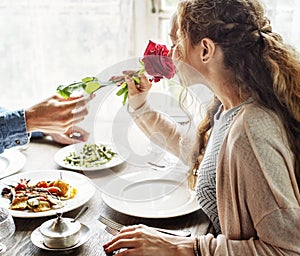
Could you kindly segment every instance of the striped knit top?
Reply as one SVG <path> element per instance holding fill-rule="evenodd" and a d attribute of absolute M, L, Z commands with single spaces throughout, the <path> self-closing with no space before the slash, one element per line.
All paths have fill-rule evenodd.
<path fill-rule="evenodd" d="M 232 121 L 240 109 L 247 101 L 240 105 L 226 111 L 222 111 L 222 104 L 214 117 L 214 123 L 204 156 L 198 170 L 198 175 L 196 191 L 197 199 L 199 203 L 201 208 L 205 213 L 211 221 L 217 234 L 221 233 L 221 229 L 219 221 L 217 205 L 216 196 L 216 175 L 217 159 L 219 154 L 220 148 L 224 139 L 226 132 Z"/>

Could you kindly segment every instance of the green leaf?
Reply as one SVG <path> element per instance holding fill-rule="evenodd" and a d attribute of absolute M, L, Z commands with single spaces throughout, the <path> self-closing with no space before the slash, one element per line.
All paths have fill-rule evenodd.
<path fill-rule="evenodd" d="M 123 100 L 122 105 L 123 103 L 123 107 L 125 105 L 128 97 L 128 88 L 127 91 L 124 92 Z"/>
<path fill-rule="evenodd" d="M 128 91 L 127 85 L 126 83 L 126 87 L 122 88 L 121 89 L 117 91 L 116 95 L 119 96 L 120 96 L 127 91 Z"/>
<path fill-rule="evenodd" d="M 127 83 L 125 82 L 124 82 L 119 86 L 122 88 L 126 88 L 127 87 Z"/>
<path fill-rule="evenodd" d="M 138 74 L 140 75 L 145 73 L 145 67 L 144 66 L 139 70 Z"/>
<path fill-rule="evenodd" d="M 81 82 L 74 82 L 68 85 L 61 85 L 57 87 L 57 93 L 63 97 L 67 99 L 71 96 L 73 92 L 78 91 L 84 91 L 89 94 L 93 93 L 96 90 L 101 86 L 98 81 L 98 78 L 96 77 L 86 77 L 82 79 Z"/>
<path fill-rule="evenodd" d="M 57 90 L 57 93 L 64 98 L 67 99 L 70 97 L 70 93 L 66 91 L 61 90 Z"/>
<path fill-rule="evenodd" d="M 99 80 L 95 77 L 86 77 L 82 79 L 82 82 L 87 83 L 93 81 L 97 81 Z"/>
<path fill-rule="evenodd" d="M 141 65 L 141 68 L 138 72 L 139 76 L 141 74 L 144 74 L 146 70 L 145 71 L 145 66 L 143 61 L 140 59 L 139 61 Z"/>
<path fill-rule="evenodd" d="M 132 76 L 132 77 L 135 82 L 135 84 L 140 84 L 140 79 L 138 77 L 134 76 Z"/>
<path fill-rule="evenodd" d="M 58 86 L 57 89 L 57 93 L 63 97 L 67 99 L 68 98 L 69 98 L 74 91 L 84 90 L 86 86 L 86 84 L 81 82 L 75 82 L 71 84 L 66 86 L 62 85 Z"/>
<path fill-rule="evenodd" d="M 142 67 L 144 67 L 144 63 L 142 59 L 140 57 L 139 62 L 140 63 Z"/>
<path fill-rule="evenodd" d="M 95 91 L 100 88 L 100 84 L 96 81 L 91 81 L 86 83 L 85 92 L 89 94 L 93 93 Z"/>

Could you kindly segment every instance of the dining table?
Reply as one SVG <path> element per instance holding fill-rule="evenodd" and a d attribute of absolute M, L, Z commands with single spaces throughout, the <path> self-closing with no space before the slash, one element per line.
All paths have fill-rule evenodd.
<path fill-rule="evenodd" d="M 79 219 L 81 223 L 89 227 L 91 234 L 89 238 L 85 243 L 78 247 L 73 249 L 61 251 L 46 250 L 38 247 L 32 243 L 31 238 L 32 232 L 43 223 L 48 220 L 56 216 L 50 216 L 34 218 L 13 217 L 16 227 L 15 233 L 6 241 L 7 251 L 3 255 L 16 256 L 55 256 L 60 255 L 85 256 L 96 256 L 107 255 L 103 249 L 103 244 L 112 239 L 113 235 L 109 233 L 105 230 L 105 225 L 98 221 L 98 217 L 102 215 L 125 225 L 143 224 L 155 227 L 176 230 L 189 230 L 192 235 L 199 235 L 206 234 L 210 227 L 208 219 L 201 209 L 185 214 L 179 216 L 158 218 L 134 216 L 120 212 L 111 208 L 103 201 L 102 196 L 103 191 L 97 181 L 102 180 L 106 182 L 113 178 L 112 174 L 135 169 L 130 165 L 132 164 L 125 162 L 108 170 L 101 170 L 88 173 L 77 170 L 72 170 L 87 176 L 95 185 L 95 192 L 91 198 L 83 205 L 68 212 L 64 213 L 63 217 L 74 218 L 83 206 L 88 206 L 88 209 Z M 32 139 L 31 142 L 19 150 L 26 156 L 26 162 L 23 167 L 18 173 L 24 173 L 25 177 L 27 172 L 46 170 L 65 170 L 65 168 L 59 165 L 54 161 L 54 157 L 58 150 L 62 149 L 65 146 L 54 142 L 51 138 L 45 137 L 44 138 Z"/>

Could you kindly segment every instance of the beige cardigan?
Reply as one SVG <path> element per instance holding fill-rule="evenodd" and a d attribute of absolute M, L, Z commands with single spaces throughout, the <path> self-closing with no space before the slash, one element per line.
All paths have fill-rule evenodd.
<path fill-rule="evenodd" d="M 222 230 L 222 234 L 215 238 L 210 234 L 200 237 L 200 248 L 203 256 L 212 255 L 216 256 L 237 255 L 245 256 L 252 255 L 300 255 L 300 195 L 293 169 L 293 158 L 289 149 L 283 130 L 282 125 L 276 116 L 269 111 L 250 103 L 243 106 L 238 114 L 234 119 L 223 142 L 219 156 L 217 172 L 217 199 L 219 216 Z M 168 150 L 179 157 L 185 162 L 190 164 L 189 155 L 194 159 L 197 153 L 194 149 L 196 143 L 192 143 L 191 137 L 181 134 L 174 123 L 165 119 L 158 113 L 150 109 L 146 105 L 132 113 L 137 124 L 148 137 L 159 131 L 165 136 Z M 161 140 L 155 141 L 159 144 Z"/>

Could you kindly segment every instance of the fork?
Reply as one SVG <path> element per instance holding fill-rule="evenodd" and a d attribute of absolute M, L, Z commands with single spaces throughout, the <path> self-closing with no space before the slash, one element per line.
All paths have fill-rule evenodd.
<path fill-rule="evenodd" d="M 125 226 L 112 220 L 108 218 L 101 215 L 98 219 L 99 221 L 111 229 L 116 231 L 119 232 Z M 187 237 L 191 236 L 191 232 L 188 230 L 173 230 L 158 228 L 154 227 L 154 229 L 162 233 L 163 233 L 175 236 Z M 107 229 L 105 230 L 112 234 L 111 230 Z"/>
<path fill-rule="evenodd" d="M 105 228 L 105 232 L 106 231 L 110 234 L 114 236 L 115 236 L 120 232 L 115 229 L 113 229 L 108 226 L 106 226 Z"/>
<path fill-rule="evenodd" d="M 152 169 L 157 171 L 166 169 L 167 167 L 166 165 L 158 164 L 151 162 L 150 163 L 149 161 L 145 163 L 151 167 L 151 169 Z"/>

